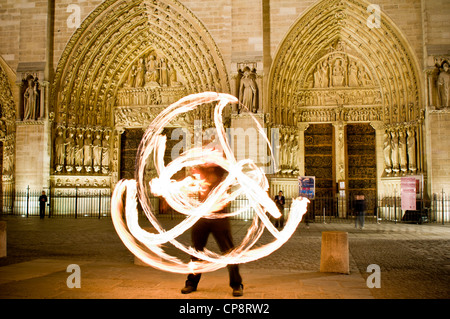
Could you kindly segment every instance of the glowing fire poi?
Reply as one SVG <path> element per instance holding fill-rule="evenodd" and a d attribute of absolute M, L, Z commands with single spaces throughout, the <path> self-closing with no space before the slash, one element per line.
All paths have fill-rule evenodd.
<path fill-rule="evenodd" d="M 306 212 L 307 199 L 299 197 L 293 200 L 289 217 L 282 231 L 278 231 L 271 222 L 266 212 L 277 218 L 281 215 L 274 202 L 267 194 L 269 184 L 264 173 L 253 161 L 248 159 L 237 161 L 227 141 L 222 121 L 222 112 L 227 103 L 239 103 L 234 96 L 212 92 L 205 92 L 188 96 L 169 106 L 156 117 L 145 133 L 138 149 L 136 173 L 138 180 L 120 180 L 113 191 L 111 210 L 113 223 L 119 236 L 129 250 L 142 261 L 151 266 L 162 270 L 178 273 L 197 273 L 213 271 L 231 264 L 246 263 L 268 255 L 283 245 L 292 235 Z M 240 195 L 246 195 L 255 213 L 253 221 L 240 245 L 223 255 L 208 250 L 198 251 L 181 243 L 175 239 L 191 227 L 201 218 L 223 218 L 239 214 L 242 210 L 226 213 L 214 213 Z M 202 104 L 218 102 L 214 110 L 214 120 L 219 141 L 224 153 L 204 148 L 194 148 L 187 151 L 165 166 L 164 159 L 166 137 L 161 134 L 165 126 L 178 115 L 190 111 Z M 191 167 L 212 162 L 228 171 L 227 177 L 215 188 L 210 192 L 208 198 L 202 202 L 190 196 L 201 189 L 203 181 L 197 176 L 187 177 L 180 181 L 171 179 L 174 174 L 186 167 Z M 154 215 L 146 194 L 148 185 L 153 195 L 162 196 L 172 208 L 187 216 L 184 220 L 168 231 L 163 229 Z M 169 255 L 162 249 L 162 245 L 168 242 L 189 255 L 197 257 L 201 261 L 192 261 L 185 263 L 173 256 Z M 158 233 L 151 233 L 139 227 L 137 205 L 138 198 L 147 217 Z M 158 177 L 151 180 L 147 185 L 144 181 L 145 162 L 152 154 Z M 266 228 L 275 237 L 273 242 L 252 249 Z M 261 126 L 256 122 L 259 132 L 270 148 L 270 144 Z M 124 207 L 123 196 L 126 191 L 126 206 Z"/>

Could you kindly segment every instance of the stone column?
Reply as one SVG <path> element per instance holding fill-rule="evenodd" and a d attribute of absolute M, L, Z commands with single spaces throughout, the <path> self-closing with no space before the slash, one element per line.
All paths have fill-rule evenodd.
<path fill-rule="evenodd" d="M 377 185 L 378 195 L 381 196 L 385 193 L 384 187 L 382 186 L 381 179 L 384 173 L 385 168 L 384 151 L 384 139 L 385 131 L 386 127 L 382 121 L 374 121 L 369 124 L 375 129 L 376 151 L 376 158 L 377 180 Z"/>
<path fill-rule="evenodd" d="M 345 204 L 345 200 L 347 196 L 348 183 L 347 179 L 346 158 L 346 134 L 345 129 L 346 123 L 339 121 L 331 123 L 333 124 L 335 136 L 334 140 L 335 170 L 335 183 L 339 183 L 339 181 L 345 181 L 346 185 L 345 184 L 346 190 L 344 191 L 340 191 L 338 195 L 339 205 L 339 217 L 346 217 L 347 206 Z"/>
<path fill-rule="evenodd" d="M 120 127 L 116 127 L 113 134 L 112 150 L 111 169 L 111 187 L 113 190 L 120 177 L 120 168 L 121 162 L 120 164 L 121 144 L 121 135 L 125 132 L 124 128 Z"/>
<path fill-rule="evenodd" d="M 309 126 L 309 123 L 302 122 L 298 122 L 297 125 L 298 130 L 297 131 L 297 135 L 299 147 L 298 152 L 298 164 L 299 176 L 305 176 L 305 143 L 304 134 L 306 130 Z"/>

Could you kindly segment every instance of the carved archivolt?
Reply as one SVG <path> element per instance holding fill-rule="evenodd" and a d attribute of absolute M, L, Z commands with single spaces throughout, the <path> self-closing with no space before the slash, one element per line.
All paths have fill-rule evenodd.
<path fill-rule="evenodd" d="M 381 18 L 381 27 L 372 29 L 367 26 L 367 8 L 369 3 L 358 0 L 321 1 L 305 13 L 291 29 L 283 42 L 275 58 L 269 77 L 268 92 L 272 116 L 277 124 L 290 125 L 293 117 L 298 121 L 327 122 L 335 120 L 358 121 L 366 121 L 381 120 L 387 123 L 409 122 L 418 119 L 421 113 L 420 79 L 416 61 L 411 49 L 389 18 L 382 13 Z"/>
<path fill-rule="evenodd" d="M 72 37 L 62 55 L 56 71 L 50 112 L 54 112 L 53 141 L 56 150 L 59 130 L 64 130 L 65 151 L 60 154 L 65 158 L 62 163 L 58 163 L 57 156 L 54 156 L 54 173 L 59 174 L 104 174 L 112 176 L 113 182 L 117 180 L 119 165 L 118 155 L 120 142 L 120 131 L 127 127 L 144 127 L 161 109 L 185 95 L 205 91 L 230 92 L 228 78 L 224 62 L 214 41 L 204 26 L 186 7 L 176 0 L 153 1 L 149 0 L 107 0 L 97 7 L 83 22 Z M 108 155 L 106 160 L 100 159 L 100 165 L 95 165 L 96 131 L 102 135 L 98 139 L 105 145 Z M 79 140 L 84 142 L 83 160 L 76 151 L 77 131 L 83 131 Z M 106 131 L 112 132 L 108 142 L 104 144 Z M 75 140 L 75 152 L 71 151 L 72 139 Z"/>
<path fill-rule="evenodd" d="M 188 93 L 210 90 L 229 92 L 229 87 L 225 66 L 217 48 L 209 34 L 199 20 L 194 17 L 190 11 L 177 1 L 108 0 L 104 2 L 92 13 L 87 18 L 73 36 L 62 56 L 56 72 L 55 88 L 53 100 L 57 123 L 67 125 L 84 125 L 93 120 L 93 125 L 110 126 L 111 113 L 117 97 L 123 94 L 123 88 L 164 87 L 179 87 L 182 81 Z M 154 69 L 155 73 L 150 72 L 152 61 L 156 63 Z"/>
<path fill-rule="evenodd" d="M 14 174 L 15 150 L 15 130 L 16 110 L 9 78 L 6 72 L 0 64 L 0 111 L 1 109 L 0 118 L 0 141 L 3 142 L 3 166 L 2 177 L 3 181 L 12 181 Z"/>

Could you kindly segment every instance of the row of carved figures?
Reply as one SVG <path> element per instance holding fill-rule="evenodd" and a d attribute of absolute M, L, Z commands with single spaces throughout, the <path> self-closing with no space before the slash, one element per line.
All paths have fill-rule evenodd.
<path fill-rule="evenodd" d="M 278 149 L 276 150 L 278 153 L 278 167 L 282 173 L 292 173 L 297 170 L 299 165 L 298 160 L 298 152 L 299 148 L 297 136 L 294 131 L 291 132 L 287 131 L 285 132 L 280 132 Z"/>
<path fill-rule="evenodd" d="M 179 86 L 182 84 L 177 79 L 177 74 L 173 64 L 169 64 L 167 59 L 163 57 L 159 59 L 153 54 L 148 55 L 150 56 L 140 58 L 139 61 L 132 65 L 130 70 L 129 70 L 126 82 L 124 83 L 124 87 L 137 88 L 147 86 L 159 86 L 163 87 L 170 86 Z"/>
<path fill-rule="evenodd" d="M 415 173 L 417 170 L 416 153 L 417 155 L 416 130 L 414 127 L 409 127 L 405 128 L 386 130 L 384 136 L 384 149 L 385 171 L 388 176 L 392 174 L 396 175 L 400 174 Z"/>
<path fill-rule="evenodd" d="M 99 129 L 97 130 L 78 128 L 79 129 L 58 127 L 54 142 L 55 146 L 55 168 L 56 172 L 61 172 L 74 173 L 83 171 L 88 173 L 92 172 L 105 174 L 109 174 L 110 152 L 110 131 Z"/>

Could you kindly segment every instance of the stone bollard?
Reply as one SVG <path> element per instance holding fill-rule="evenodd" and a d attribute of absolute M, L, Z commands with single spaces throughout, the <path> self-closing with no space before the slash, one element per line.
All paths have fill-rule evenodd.
<path fill-rule="evenodd" d="M 0 221 L 0 258 L 2 257 L 6 257 L 7 255 L 7 234 L 6 225 L 7 227 L 6 221 Z"/>
<path fill-rule="evenodd" d="M 150 266 L 138 258 L 139 257 L 134 256 L 134 264 L 137 265 L 141 266 L 150 267 Z M 156 229 L 153 227 L 142 227 L 142 229 L 150 233 L 157 233 Z"/>
<path fill-rule="evenodd" d="M 350 273 L 349 266 L 349 257 L 348 236 L 348 232 L 334 231 L 328 231 L 326 232 L 322 232 L 321 257 L 320 266 L 320 272 L 330 272 L 348 274 Z"/>

